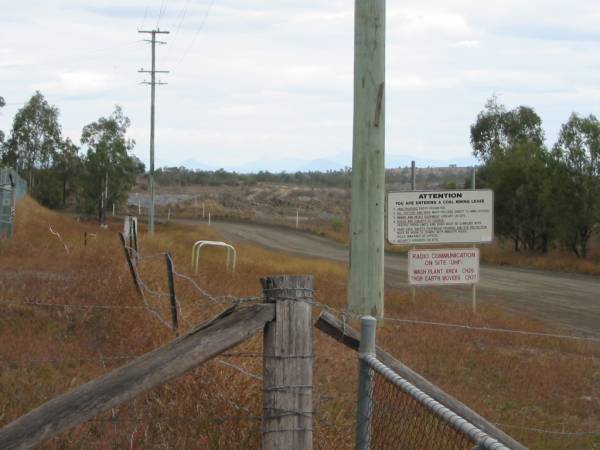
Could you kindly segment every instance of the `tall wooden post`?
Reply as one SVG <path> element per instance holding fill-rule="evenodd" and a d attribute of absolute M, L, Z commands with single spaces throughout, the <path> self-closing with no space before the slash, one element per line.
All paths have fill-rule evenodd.
<path fill-rule="evenodd" d="M 287 449 L 292 450 L 309 450 L 313 449 L 312 438 L 313 409 L 312 404 L 312 366 L 313 362 L 312 323 L 313 278 L 309 276 L 294 276 L 284 275 L 260 279 L 266 303 L 275 303 L 275 320 L 267 324 L 264 331 L 262 447 L 263 450 Z"/>
<path fill-rule="evenodd" d="M 368 314 L 378 318 L 383 317 L 384 295 L 384 210 L 385 188 L 384 145 L 385 113 L 385 0 L 355 0 L 354 88 L 353 151 L 351 219 L 350 275 L 348 293 L 348 304 L 350 312 L 362 315 Z"/>

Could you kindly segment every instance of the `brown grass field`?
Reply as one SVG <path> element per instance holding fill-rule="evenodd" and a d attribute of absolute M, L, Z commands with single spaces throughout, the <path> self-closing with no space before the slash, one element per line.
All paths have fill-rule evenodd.
<path fill-rule="evenodd" d="M 53 307 L 21 305 L 23 301 L 78 305 L 142 306 L 142 302 L 134 290 L 117 236 L 122 224 L 115 222 L 103 231 L 94 224 L 80 222 L 43 208 L 27 198 L 20 202 L 14 241 L 0 241 L 0 427 L 46 401 L 172 339 L 174 334 L 145 309 Z M 600 344 L 583 341 L 386 322 L 377 332 L 379 345 L 533 449 L 600 449 Z M 260 447 L 261 382 L 216 360 L 90 421 L 45 444 L 43 448 L 64 449 L 160 448 L 165 449 L 244 449 Z M 194 276 L 189 268 L 190 246 L 196 239 L 217 237 L 210 228 L 161 225 L 153 238 L 143 233 L 140 242 L 142 278 L 152 290 L 166 291 L 166 277 L 162 252 L 171 251 L 178 271 L 189 275 L 208 293 L 241 296 L 260 296 L 259 278 L 264 275 L 302 273 L 314 275 L 317 300 L 341 311 L 345 305 L 346 268 L 335 263 L 297 258 L 240 245 L 238 270 L 233 274 L 225 272 L 222 254 L 207 252 L 201 262 L 201 273 Z M 356 391 L 356 354 L 315 329 L 315 449 L 348 449 L 354 446 L 354 407 Z M 414 305 L 404 291 L 387 291 L 385 316 L 561 334 L 562 330 L 483 304 L 476 315 L 466 306 L 424 293 Z M 176 288 L 182 311 L 184 331 L 214 315 L 223 308 L 196 290 L 186 279 L 176 277 Z M 260 376 L 262 367 L 260 336 L 231 351 L 244 353 L 219 358 Z M 164 298 L 148 296 L 148 302 L 169 319 Z M 96 234 L 84 248 L 83 231 Z M 66 252 L 60 238 L 50 233 L 49 224 L 60 236 L 70 251 Z"/>

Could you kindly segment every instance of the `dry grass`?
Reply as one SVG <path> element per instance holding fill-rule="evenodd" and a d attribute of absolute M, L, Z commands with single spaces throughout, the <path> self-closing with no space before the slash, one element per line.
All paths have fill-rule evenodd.
<path fill-rule="evenodd" d="M 600 420 L 600 346 L 591 343 L 514 335 L 504 335 L 389 322 L 378 330 L 378 344 L 494 422 L 517 426 L 567 431 L 598 431 Z M 65 308 L 36 308 L 0 304 L 0 425 L 5 424 L 48 399 L 120 365 L 123 360 L 100 359 L 113 356 L 141 354 L 171 339 L 174 335 L 145 310 L 80 310 Z M 258 448 L 260 440 L 260 382 L 214 361 L 123 406 L 111 411 L 51 441 L 44 448 Z M 56 303 L 141 305 L 132 285 L 116 236 L 120 224 L 112 224 L 108 230 L 98 230 L 95 225 L 75 222 L 25 199 L 19 206 L 17 229 L 13 243 L 0 242 L 0 301 L 33 300 Z M 346 269 L 330 262 L 294 258 L 246 246 L 239 246 L 240 262 L 235 274 L 225 273 L 222 257 L 216 251 L 203 256 L 201 274 L 193 276 L 200 286 L 213 293 L 251 296 L 260 294 L 258 278 L 275 273 L 314 273 L 318 300 L 342 310 L 345 303 Z M 356 354 L 315 331 L 316 448 L 352 448 L 356 381 Z M 511 315 L 494 307 L 482 307 L 476 316 L 464 306 L 424 293 L 414 305 L 405 292 L 386 292 L 386 316 L 540 331 L 555 331 L 526 317 Z M 144 237 L 139 244 L 144 255 L 158 255 L 140 262 L 143 279 L 154 289 L 165 291 L 165 271 L 161 251 L 171 251 L 178 271 L 188 273 L 190 246 L 196 239 L 216 237 L 212 230 L 200 227 L 193 229 L 171 225 L 160 227 L 154 238 Z M 600 435 L 560 436 L 505 427 L 514 436 L 533 449 L 600 449 Z M 221 310 L 180 277 L 175 281 L 184 314 L 183 328 L 188 328 Z M 260 374 L 263 366 L 260 358 L 240 356 L 226 358 L 250 372 Z M 261 352 L 261 338 L 257 337 L 233 352 Z M 68 255 L 59 239 L 47 230 L 50 223 L 70 249 Z M 98 233 L 84 249 L 82 232 Z M 167 316 L 167 311 L 158 300 L 148 299 Z"/>
<path fill-rule="evenodd" d="M 483 261 L 500 265 L 507 265 L 546 270 L 550 270 L 579 273 L 595 275 L 600 275 L 600 244 L 597 242 L 591 242 L 588 258 L 584 260 L 576 257 L 572 252 L 557 250 L 552 250 L 547 254 L 543 254 L 528 252 L 515 252 L 510 245 L 503 245 L 497 242 L 490 245 L 481 246 L 481 257 Z"/>
<path fill-rule="evenodd" d="M 506 265 L 518 267 L 596 275 L 600 275 L 600 244 L 597 240 L 590 243 L 589 256 L 585 259 L 578 258 L 571 252 L 560 250 L 552 250 L 546 254 L 525 251 L 515 252 L 510 244 L 502 244 L 497 241 L 491 244 L 478 245 L 481 251 L 480 255 L 483 262 L 501 265 Z M 347 224 L 343 224 L 340 229 L 325 221 L 311 220 L 302 224 L 302 229 L 347 245 L 349 244 L 349 233 Z M 412 247 L 392 245 L 385 241 L 385 251 L 399 253 L 406 253 Z M 444 245 L 449 248 L 455 247 L 462 248 L 466 244 Z M 290 227 L 289 222 L 279 224 Z"/>

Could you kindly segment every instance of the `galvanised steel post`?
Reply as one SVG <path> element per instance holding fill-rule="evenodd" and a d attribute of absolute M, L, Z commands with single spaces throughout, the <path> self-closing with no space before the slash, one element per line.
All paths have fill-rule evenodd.
<path fill-rule="evenodd" d="M 367 363 L 366 363 L 359 358 L 358 391 L 357 415 L 356 434 L 356 450 L 369 450 L 371 445 L 372 428 L 371 425 L 371 416 L 373 409 L 373 398 L 372 398 L 374 378 L 374 373 Z M 360 337 L 359 356 L 368 354 L 376 356 L 376 345 L 375 341 L 377 322 L 375 318 L 371 316 L 366 316 L 361 318 L 361 330 Z"/>

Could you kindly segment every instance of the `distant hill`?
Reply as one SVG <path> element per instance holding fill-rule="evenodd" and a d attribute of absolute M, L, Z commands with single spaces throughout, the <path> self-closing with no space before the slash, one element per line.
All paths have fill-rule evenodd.
<path fill-rule="evenodd" d="M 218 167 L 206 164 L 195 159 L 188 159 L 182 162 L 182 166 L 194 170 L 217 170 L 221 168 L 227 171 L 241 173 L 256 173 L 261 171 L 295 173 L 295 172 L 340 170 L 352 166 L 352 156 L 350 151 L 312 160 L 307 160 L 299 158 L 263 159 L 239 165 L 224 165 Z M 387 153 L 385 157 L 385 168 L 397 168 L 410 166 L 412 160 L 416 162 L 417 167 L 447 167 L 451 165 L 459 166 L 472 166 L 477 164 L 477 160 L 473 157 L 464 157 L 447 160 L 433 159 L 425 157 Z"/>

